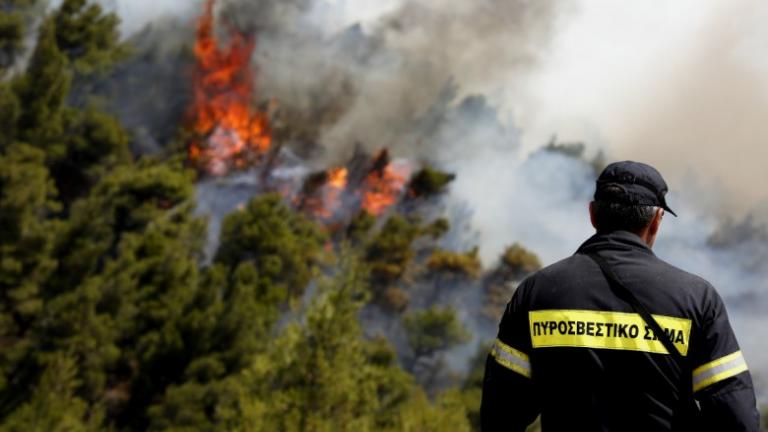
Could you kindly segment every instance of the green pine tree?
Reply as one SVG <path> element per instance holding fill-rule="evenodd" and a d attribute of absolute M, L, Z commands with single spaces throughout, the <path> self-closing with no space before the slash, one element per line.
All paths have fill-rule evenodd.
<path fill-rule="evenodd" d="M 113 117 L 94 108 L 78 109 L 67 104 L 74 77 L 98 70 L 104 70 L 125 54 L 125 50 L 119 41 L 117 26 L 119 22 L 113 14 L 104 14 L 99 6 L 83 0 L 65 0 L 52 15 L 44 18 L 40 26 L 36 45 L 26 71 L 12 80 L 15 97 L 0 87 L 0 114 L 7 114 L 1 121 L 6 127 L 0 137 L 0 146 L 19 139 L 44 150 L 62 200 L 66 204 L 85 193 L 100 176 L 117 165 L 130 161 L 127 134 Z"/>
<path fill-rule="evenodd" d="M 59 50 L 67 56 L 78 73 L 87 75 L 96 72 L 103 72 L 127 55 L 128 51 L 126 46 L 121 43 L 118 28 L 120 20 L 114 13 L 105 13 L 99 4 L 88 0 L 64 0 L 54 15 L 56 30 L 56 40 Z"/>
<path fill-rule="evenodd" d="M 238 430 L 331 431 L 425 430 L 442 431 L 458 431 L 467 430 L 463 412 L 459 403 L 443 403 L 443 399 L 433 406 L 408 375 L 397 364 L 394 353 L 382 339 L 365 340 L 356 316 L 368 298 L 367 280 L 368 268 L 349 251 L 343 251 L 334 277 L 324 279 L 318 287 L 318 292 L 307 310 L 303 324 L 290 324 L 264 354 L 257 356 L 243 376 L 251 392 L 243 405 L 250 414 L 244 417 L 248 422 Z"/>
<path fill-rule="evenodd" d="M 434 354 L 439 351 L 447 349 L 466 341 L 470 336 L 459 320 L 453 308 L 434 306 L 424 310 L 411 312 L 405 316 L 403 321 L 408 337 L 409 343 L 414 352 L 416 359 Z"/>
<path fill-rule="evenodd" d="M 26 362 L 37 343 L 30 335 L 30 331 L 44 309 L 42 286 L 56 267 L 56 261 L 52 254 L 55 237 L 60 225 L 50 217 L 57 209 L 54 186 L 43 163 L 44 159 L 42 152 L 27 145 L 12 145 L 5 154 L 0 153 L 0 338 L 2 345 L 0 352 L 0 412 L 12 401 L 24 396 L 25 385 L 30 376 L 31 366 Z"/>
<path fill-rule="evenodd" d="M 152 430 L 163 430 L 176 428 L 192 428 L 196 430 L 239 430 L 249 412 L 243 402 L 247 391 L 242 380 L 243 369 L 250 367 L 255 355 L 265 351 L 270 343 L 275 325 L 280 315 L 281 307 L 287 296 L 287 292 L 266 278 L 260 276 L 251 262 L 241 263 L 231 276 L 224 266 L 215 265 L 207 270 L 196 297 L 184 319 L 185 339 L 190 360 L 179 383 L 168 388 L 162 400 L 151 407 L 149 411 Z"/>
<path fill-rule="evenodd" d="M 4 421 L 0 428 L 1 432 L 85 432 L 102 430 L 99 426 L 102 421 L 102 412 L 97 408 L 90 407 L 85 401 L 76 396 L 77 380 L 77 364 L 71 359 L 61 354 L 52 359 L 42 375 L 29 400 Z"/>
<path fill-rule="evenodd" d="M 65 101 L 71 87 L 72 77 L 67 57 L 58 49 L 54 19 L 48 18 L 40 26 L 37 43 L 25 73 L 14 80 L 14 88 L 22 107 L 17 126 L 18 139 L 45 150 L 48 160 L 61 157 L 66 153 L 62 135 L 64 130 L 63 109 Z"/>
<path fill-rule="evenodd" d="M 2 153 L 13 143 L 16 136 L 16 131 L 18 119 L 21 114 L 21 105 L 15 93 L 9 84 L 0 82 L 0 153 Z"/>
<path fill-rule="evenodd" d="M 314 266 L 318 261 L 321 246 L 325 239 L 313 222 L 292 210 L 282 202 L 282 197 L 276 194 L 271 194 L 252 199 L 241 211 L 233 213 L 224 220 L 221 235 L 221 245 L 214 260 L 233 271 L 242 263 L 249 262 L 254 265 L 259 275 L 281 285 L 293 295 L 302 293 L 307 285 L 312 275 Z"/>
<path fill-rule="evenodd" d="M 119 426 L 144 427 L 147 421 L 146 410 L 170 385 L 179 380 L 190 359 L 189 335 L 185 333 L 185 318 L 197 295 L 199 264 L 202 260 L 202 241 L 205 229 L 204 222 L 193 217 L 192 174 L 168 164 L 144 162 L 138 165 L 120 167 L 96 184 L 89 195 L 73 205 L 70 219 L 58 241 L 56 250 L 61 264 L 47 285 L 47 307 L 37 331 L 47 350 L 38 355 L 37 363 L 44 364 L 52 353 L 65 352 L 77 361 L 79 372 L 78 394 L 92 404 L 104 402 L 110 419 Z"/>

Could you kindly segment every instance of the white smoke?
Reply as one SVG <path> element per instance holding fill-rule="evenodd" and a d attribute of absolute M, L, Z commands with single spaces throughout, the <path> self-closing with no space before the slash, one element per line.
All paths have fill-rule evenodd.
<path fill-rule="evenodd" d="M 768 32 L 764 24 L 768 14 L 768 3 L 757 0 L 684 0 L 673 2 L 609 2 L 598 0 L 580 0 L 577 13 L 562 21 L 549 52 L 532 80 L 527 99 L 522 104 L 520 122 L 531 138 L 526 144 L 535 145 L 554 131 L 569 139 L 607 142 L 614 157 L 625 159 L 640 159 L 656 165 L 672 182 L 679 184 L 689 171 L 720 184 L 723 190 L 719 215 L 742 213 L 768 197 L 768 189 L 757 186 L 768 184 L 768 171 L 762 169 L 768 157 L 768 148 L 763 143 L 768 136 L 768 63 L 764 54 L 768 45 Z"/>
<path fill-rule="evenodd" d="M 746 261 L 767 249 L 764 241 L 719 248 L 712 247 L 708 239 L 722 225 L 721 215 L 743 213 L 767 195 L 768 171 L 764 169 L 768 148 L 762 142 L 768 134 L 768 76 L 764 53 L 768 36 L 763 26 L 768 4 L 754 0 L 615 3 L 595 0 L 567 2 L 429 0 L 425 2 L 357 0 L 291 2 L 228 2 L 241 10 L 238 24 L 263 30 L 258 39 L 259 98 L 274 98 L 287 109 L 303 113 L 302 126 L 311 131 L 294 140 L 316 141 L 325 148 L 324 160 L 344 160 L 357 140 L 370 147 L 393 147 L 396 155 L 428 160 L 458 174 L 449 196 L 450 209 L 470 209 L 471 239 L 478 242 L 484 262 L 491 265 L 505 246 L 518 241 L 539 254 L 546 265 L 571 254 L 591 233 L 587 212 L 596 172 L 586 160 L 555 152 L 535 151 L 554 133 L 602 147 L 610 157 L 641 160 L 658 166 L 671 185 L 670 203 L 681 218 L 666 217 L 656 251 L 665 260 L 709 279 L 723 296 L 760 389 L 768 388 L 768 347 L 760 332 L 767 326 L 761 312 L 766 304 L 768 269 L 762 264 L 743 266 Z M 124 18 L 124 32 L 131 33 L 163 14 L 177 14 L 192 24 L 201 2 L 115 0 L 114 5 Z M 200 197 L 206 201 L 206 193 L 219 189 L 202 184 Z"/>
<path fill-rule="evenodd" d="M 454 206 L 471 208 L 471 223 L 485 262 L 492 265 L 503 248 L 518 240 L 538 254 L 547 265 L 570 255 L 594 232 L 589 222 L 587 207 L 593 193 L 596 174 L 592 165 L 585 160 L 556 152 L 542 151 L 527 154 L 518 146 L 499 146 L 500 142 L 489 138 L 487 125 L 465 118 L 457 123 L 461 128 L 468 124 L 478 125 L 480 130 L 451 135 L 460 139 L 443 143 L 461 154 L 460 158 L 450 158 L 451 150 L 441 154 L 449 155 L 444 163 L 458 174 L 449 198 Z M 654 250 L 659 257 L 687 271 L 700 275 L 712 283 L 725 301 L 735 332 L 749 361 L 761 400 L 768 400 L 768 345 L 762 333 L 768 325 L 764 312 L 768 306 L 768 267 L 764 264 L 768 253 L 768 233 L 756 218 L 751 226 L 746 221 L 726 229 L 718 216 L 700 212 L 702 190 L 711 190 L 690 176 L 686 182 L 672 183 L 668 201 L 680 216 L 676 218 L 669 215 L 664 218 L 660 235 Z M 725 244 L 717 246 L 712 236 L 724 229 Z"/>

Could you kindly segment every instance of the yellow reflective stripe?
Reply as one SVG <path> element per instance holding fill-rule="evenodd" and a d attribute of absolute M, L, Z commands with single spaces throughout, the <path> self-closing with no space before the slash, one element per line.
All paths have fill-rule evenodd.
<path fill-rule="evenodd" d="M 530 361 L 528 355 L 505 344 L 497 338 L 491 350 L 491 354 L 496 361 L 496 362 L 505 367 L 528 378 L 531 378 L 531 372 Z"/>
<path fill-rule="evenodd" d="M 735 359 L 743 358 L 742 351 L 737 351 L 735 352 L 717 359 L 700 366 L 693 371 L 694 377 L 700 375 L 704 373 L 708 370 L 720 365 L 730 362 Z"/>
<path fill-rule="evenodd" d="M 655 336 L 653 331 L 644 321 L 640 315 L 635 313 L 582 310 L 544 310 L 529 312 L 529 322 L 533 348 L 554 347 L 580 347 L 639 351 L 663 354 L 668 354 L 666 348 Z M 654 318 L 665 331 L 683 356 L 687 356 L 691 327 L 691 320 L 682 318 L 659 315 L 653 315 Z"/>
<path fill-rule="evenodd" d="M 748 367 L 741 351 L 738 351 L 705 364 L 697 368 L 693 372 L 693 387 L 694 392 L 698 391 L 712 384 L 734 376 L 748 370 Z"/>

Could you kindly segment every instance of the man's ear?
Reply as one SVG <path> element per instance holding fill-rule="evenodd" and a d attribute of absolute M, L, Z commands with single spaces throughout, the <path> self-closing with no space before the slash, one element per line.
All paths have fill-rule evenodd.
<path fill-rule="evenodd" d="M 661 222 L 663 218 L 664 212 L 664 208 L 656 208 L 654 216 L 648 229 L 650 236 L 655 237 L 659 230 Z"/>
<path fill-rule="evenodd" d="M 589 202 L 589 208 L 590 220 L 593 227 L 597 230 L 595 215 L 594 205 L 594 201 Z"/>

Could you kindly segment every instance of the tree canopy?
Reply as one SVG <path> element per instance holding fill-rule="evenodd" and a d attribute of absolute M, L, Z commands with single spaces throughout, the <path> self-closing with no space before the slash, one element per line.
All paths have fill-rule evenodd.
<path fill-rule="evenodd" d="M 428 388 L 415 376 L 402 347 L 414 358 L 437 356 L 469 340 L 470 335 L 457 311 L 447 306 L 413 305 L 411 299 L 424 300 L 422 290 L 443 290 L 422 275 L 431 272 L 474 287 L 486 279 L 476 248 L 459 253 L 438 242 L 451 228 L 446 218 L 418 218 L 411 207 L 443 194 L 455 176 L 430 167 L 417 172 L 405 187 L 404 205 L 381 217 L 361 211 L 340 231 L 329 230 L 277 193 L 257 194 L 223 219 L 216 253 L 204 256 L 209 221 L 195 212 L 198 172 L 185 163 L 183 151 L 168 143 L 171 150 L 159 157 L 141 157 L 131 152 L 132 133 L 90 93 L 96 76 L 104 77 L 132 52 L 119 36 L 119 18 L 92 0 L 64 0 L 52 5 L 38 0 L 9 0 L 0 7 L 0 431 L 172 430 L 177 431 L 468 431 L 477 428 L 478 372 L 445 388 Z M 510 248 L 498 273 L 517 277 L 540 266 L 534 255 Z M 379 317 L 381 327 L 401 332 L 401 341 L 389 339 L 365 326 L 363 316 Z"/>

